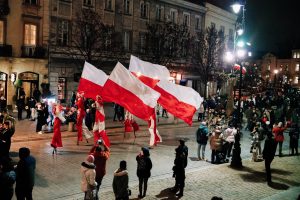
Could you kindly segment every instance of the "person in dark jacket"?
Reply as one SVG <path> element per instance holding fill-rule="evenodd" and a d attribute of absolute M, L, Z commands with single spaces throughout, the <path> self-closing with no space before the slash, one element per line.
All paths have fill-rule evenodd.
<path fill-rule="evenodd" d="M 3 128 L 1 132 L 0 133 L 0 142 L 1 147 L 0 149 L 4 151 L 2 152 L 0 152 L 0 155 L 5 156 L 3 157 L 9 158 L 9 153 L 11 145 L 11 137 L 13 136 L 14 132 L 10 127 L 10 123 L 9 121 L 5 121 L 3 125 Z"/>
<path fill-rule="evenodd" d="M 197 156 L 198 154 L 198 160 L 206 160 L 205 155 L 205 149 L 207 144 L 208 138 L 208 133 L 209 133 L 207 125 L 206 127 L 206 122 L 201 122 L 201 123 L 196 133 L 196 138 L 198 145 Z M 202 158 L 200 155 L 200 149 L 202 152 Z"/>
<path fill-rule="evenodd" d="M 16 185 L 15 192 L 18 200 L 20 199 L 23 200 L 23 199 L 32 200 L 32 191 L 34 186 L 35 180 L 35 174 L 36 162 L 35 158 L 30 155 L 30 151 L 27 147 L 23 147 L 19 149 L 19 157 L 20 159 L 17 165 L 16 172 L 17 177 L 16 178 Z"/>
<path fill-rule="evenodd" d="M 0 199 L 7 200 L 11 200 L 13 196 L 14 189 L 13 186 L 15 182 L 16 178 L 16 173 L 15 173 L 11 164 L 9 160 L 5 158 L 0 158 Z"/>
<path fill-rule="evenodd" d="M 128 177 L 127 164 L 125 160 L 122 160 L 120 163 L 120 167 L 114 172 L 113 185 L 113 191 L 115 195 L 115 199 L 118 200 L 129 200 L 128 185 L 129 179 Z"/>
<path fill-rule="evenodd" d="M 37 87 L 35 86 L 33 93 L 34 100 L 35 99 L 38 103 L 40 101 L 41 93 Z"/>
<path fill-rule="evenodd" d="M 267 179 L 268 184 L 270 184 L 272 183 L 271 176 L 271 171 L 270 167 L 271 163 L 274 158 L 276 150 L 276 143 L 274 139 L 272 134 L 270 133 L 268 133 L 267 137 L 264 144 L 263 155 L 264 161 L 265 159 L 265 164 Z"/>
<path fill-rule="evenodd" d="M 179 192 L 175 195 L 179 197 L 183 196 L 183 192 L 185 184 L 185 160 L 186 156 L 184 151 L 179 147 L 175 149 L 176 155 L 174 162 L 173 171 L 173 177 L 175 177 L 175 184 L 174 188 L 171 189 L 172 192 L 177 192 L 179 188 Z"/>
<path fill-rule="evenodd" d="M 36 132 L 39 134 L 43 134 L 42 129 L 42 128 L 44 124 L 44 113 L 42 105 L 39 102 L 37 105 L 37 117 Z"/>
<path fill-rule="evenodd" d="M 298 154 L 298 148 L 299 132 L 299 128 L 297 124 L 298 123 L 293 123 L 291 126 L 291 128 L 289 132 L 290 139 L 290 143 L 291 155 L 294 155 L 294 151 L 295 152 L 297 156 Z"/>
<path fill-rule="evenodd" d="M 147 188 L 147 184 L 148 180 L 151 175 L 152 163 L 150 157 L 149 149 L 145 147 L 142 147 L 142 151 L 138 154 L 136 158 L 137 164 L 137 175 L 139 179 L 139 193 L 138 197 L 141 198 L 145 197 L 146 196 Z M 142 190 L 143 188 L 143 184 L 144 186 L 144 190 Z"/>

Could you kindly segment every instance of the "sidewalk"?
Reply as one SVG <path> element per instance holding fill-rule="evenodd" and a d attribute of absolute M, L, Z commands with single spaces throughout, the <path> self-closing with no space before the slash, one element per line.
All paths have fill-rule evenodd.
<path fill-rule="evenodd" d="M 266 200 L 296 200 L 300 192 L 300 173 L 299 168 L 300 160 L 300 156 L 288 157 L 276 157 L 275 158 L 271 165 L 273 185 L 269 186 L 266 183 L 264 166 L 264 162 L 253 162 L 249 160 L 243 160 L 243 164 L 244 168 L 240 170 L 236 170 L 229 167 L 229 164 L 215 165 L 210 165 L 204 168 L 198 169 L 197 168 L 189 170 L 186 174 L 186 178 L 184 196 L 180 198 L 183 200 L 208 200 L 215 196 L 221 197 L 225 200 L 240 200 L 244 199 L 251 200 L 255 200 L 259 199 Z M 147 195 L 144 199 L 147 200 L 158 199 L 162 199 L 166 200 L 177 199 L 174 194 L 168 190 L 174 185 L 175 181 L 171 173 L 156 177 L 152 177 L 149 179 Z M 100 199 L 113 200 L 114 196 L 111 188 L 102 188 L 100 191 Z M 138 182 L 132 183 L 130 181 L 130 188 L 132 191 L 132 195 L 129 199 L 137 199 L 138 191 Z M 83 194 L 78 194 L 68 198 L 64 197 L 59 199 L 69 200 L 74 199 L 83 199 Z M 129 179 L 133 176 L 137 176 L 134 174 L 129 174 Z"/>

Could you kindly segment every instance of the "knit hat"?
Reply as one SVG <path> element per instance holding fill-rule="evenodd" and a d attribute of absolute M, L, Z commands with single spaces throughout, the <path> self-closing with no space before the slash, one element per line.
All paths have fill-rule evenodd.
<path fill-rule="evenodd" d="M 88 155 L 88 156 L 86 160 L 86 161 L 90 163 L 94 163 L 94 156 L 92 155 Z"/>

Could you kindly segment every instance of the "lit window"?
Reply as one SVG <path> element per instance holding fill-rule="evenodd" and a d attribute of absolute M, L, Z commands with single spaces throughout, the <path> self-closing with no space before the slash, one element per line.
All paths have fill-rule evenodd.
<path fill-rule="evenodd" d="M 124 13 L 126 14 L 130 14 L 130 0 L 124 0 Z"/>
<path fill-rule="evenodd" d="M 4 21 L 1 21 L 0 19 L 0 44 L 3 44 L 4 42 Z"/>
<path fill-rule="evenodd" d="M 148 14 L 148 7 L 146 3 L 145 2 L 141 2 L 140 7 L 140 17 L 143 18 L 147 18 Z"/>
<path fill-rule="evenodd" d="M 296 58 L 297 55 L 295 51 L 293 54 L 293 58 Z"/>
<path fill-rule="evenodd" d="M 130 48 L 130 32 L 129 31 L 125 31 L 124 34 L 124 41 L 123 39 L 124 44 L 122 45 L 124 45 L 124 49 L 127 50 L 131 49 Z"/>
<path fill-rule="evenodd" d="M 268 65 L 267 68 L 267 70 L 270 70 L 270 65 Z"/>
<path fill-rule="evenodd" d="M 58 77 L 58 84 L 57 86 L 58 92 L 57 96 L 58 100 L 64 100 L 66 96 L 66 82 L 67 82 L 65 77 Z"/>
<path fill-rule="evenodd" d="M 184 13 L 183 16 L 183 24 L 186 26 L 190 26 L 190 14 L 186 13 Z"/>
<path fill-rule="evenodd" d="M 300 58 L 300 53 L 298 51 L 297 53 L 297 57 L 295 58 Z"/>
<path fill-rule="evenodd" d="M 25 24 L 24 42 L 24 45 L 33 46 L 37 45 L 36 44 L 37 34 L 37 26 L 32 24 Z"/>
<path fill-rule="evenodd" d="M 267 80 L 270 76 L 268 75 L 266 75 Z"/>
<path fill-rule="evenodd" d="M 68 25 L 69 25 L 68 21 L 61 21 L 59 22 L 58 23 L 57 36 L 57 40 L 58 44 L 62 46 L 66 46 L 68 43 L 69 33 L 69 29 Z"/>
<path fill-rule="evenodd" d="M 299 69 L 299 64 L 300 63 L 296 64 L 295 71 L 297 71 L 298 73 Z"/>
<path fill-rule="evenodd" d="M 201 28 L 201 23 L 200 16 L 196 16 L 195 19 L 196 20 L 195 24 L 195 28 L 196 30 L 200 30 Z"/>
<path fill-rule="evenodd" d="M 298 81 L 299 77 L 297 75 L 294 80 L 294 83 L 297 84 L 298 84 L 299 80 Z"/>

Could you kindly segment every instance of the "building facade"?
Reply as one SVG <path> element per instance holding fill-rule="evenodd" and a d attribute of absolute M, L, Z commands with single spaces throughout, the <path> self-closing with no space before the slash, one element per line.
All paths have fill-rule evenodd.
<path fill-rule="evenodd" d="M 4 97 L 7 99 L 7 104 L 10 106 L 14 105 L 16 100 L 18 97 L 18 88 L 23 87 L 27 98 L 31 96 L 35 87 L 42 91 L 41 85 L 48 83 L 48 70 L 47 65 L 48 61 L 47 56 L 47 45 L 49 37 L 49 9 L 48 1 L 34 0 L 16 0 L 6 1 L 8 0 L 0 2 L 0 73 L 0 82 Z"/>

